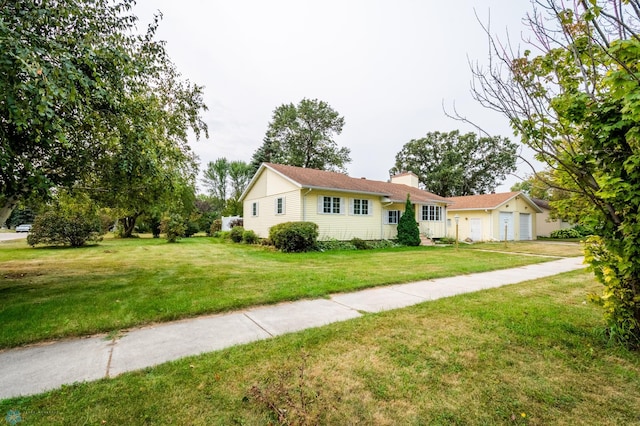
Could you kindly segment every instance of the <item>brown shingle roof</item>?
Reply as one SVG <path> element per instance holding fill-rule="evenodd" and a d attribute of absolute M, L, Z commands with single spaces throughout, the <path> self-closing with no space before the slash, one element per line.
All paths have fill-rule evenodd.
<path fill-rule="evenodd" d="M 508 192 L 504 193 L 487 194 L 467 196 L 451 197 L 448 199 L 454 203 L 454 204 L 449 207 L 449 210 L 476 209 L 494 209 L 511 199 L 520 194 L 520 192 Z"/>
<path fill-rule="evenodd" d="M 341 173 L 270 163 L 264 163 L 263 166 L 267 167 L 288 178 L 302 187 L 332 190 L 386 196 L 392 201 L 404 202 L 409 193 L 412 202 L 417 203 L 434 202 L 451 203 L 448 199 L 423 190 L 406 185 L 358 178 L 353 178 Z"/>

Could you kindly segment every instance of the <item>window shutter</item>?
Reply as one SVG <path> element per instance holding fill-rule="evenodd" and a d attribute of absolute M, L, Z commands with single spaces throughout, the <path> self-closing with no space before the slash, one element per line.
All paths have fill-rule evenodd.
<path fill-rule="evenodd" d="M 282 197 L 282 214 L 286 214 L 286 197 Z"/>
<path fill-rule="evenodd" d="M 345 199 L 341 197 L 339 203 L 339 210 L 340 210 L 339 214 L 345 214 L 346 212 L 345 203 L 346 203 Z"/>
<path fill-rule="evenodd" d="M 318 196 L 318 212 L 319 214 L 323 213 L 323 210 L 324 196 Z"/>
<path fill-rule="evenodd" d="M 349 199 L 349 214 L 351 214 L 351 215 L 355 214 L 354 210 L 355 206 L 355 199 Z"/>
<path fill-rule="evenodd" d="M 389 214 L 390 214 L 388 210 L 384 210 L 383 213 L 383 224 L 389 224 Z"/>

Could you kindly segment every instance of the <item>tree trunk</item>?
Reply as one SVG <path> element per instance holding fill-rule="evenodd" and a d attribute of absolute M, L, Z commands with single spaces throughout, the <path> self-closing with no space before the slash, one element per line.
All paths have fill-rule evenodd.
<path fill-rule="evenodd" d="M 0 227 L 4 225 L 6 221 L 10 216 L 12 212 L 18 203 L 18 198 L 14 196 L 10 196 L 0 207 Z"/>
<path fill-rule="evenodd" d="M 124 238 L 131 238 L 134 230 L 137 219 L 140 215 L 141 214 L 134 214 L 136 215 L 124 217 L 122 220 L 123 226 L 123 231 L 121 237 Z"/>

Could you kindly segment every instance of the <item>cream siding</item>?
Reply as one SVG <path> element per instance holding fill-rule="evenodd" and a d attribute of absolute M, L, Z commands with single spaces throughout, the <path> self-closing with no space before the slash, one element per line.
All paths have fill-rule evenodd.
<path fill-rule="evenodd" d="M 551 233 L 556 230 L 563 229 L 567 229 L 572 227 L 571 223 L 558 219 L 550 219 L 550 211 L 546 209 L 541 207 L 544 213 L 538 213 L 535 220 L 536 224 L 537 234 L 535 235 L 542 237 L 549 237 Z"/>
<path fill-rule="evenodd" d="M 265 169 L 243 200 L 244 222 L 244 228 L 252 230 L 259 236 L 263 238 L 268 237 L 269 229 L 274 225 L 285 222 L 302 220 L 300 215 L 301 209 L 301 190 L 293 183 L 279 175 L 268 169 Z M 281 197 L 284 198 L 284 214 L 276 214 L 276 200 Z M 258 216 L 252 216 L 252 203 L 258 202 Z"/>
<path fill-rule="evenodd" d="M 520 231 L 520 213 L 530 214 L 531 221 L 530 234 L 530 239 L 535 239 L 537 234 L 536 223 L 537 212 L 521 197 L 516 197 L 499 206 L 495 209 L 461 210 L 449 210 L 447 214 L 447 235 L 452 238 L 455 238 L 455 215 L 459 216 L 458 234 L 461 241 L 471 237 L 471 229 L 472 219 L 480 220 L 482 231 L 482 241 L 499 241 L 504 233 L 504 221 L 500 222 L 500 212 L 508 213 L 512 213 L 512 218 L 507 228 L 507 233 L 509 236 L 513 235 L 513 240 L 520 241 L 522 237 Z"/>
<path fill-rule="evenodd" d="M 341 240 L 349 240 L 353 238 L 358 238 L 366 240 L 374 240 L 381 239 L 382 207 L 379 196 L 338 192 L 334 191 L 312 190 L 302 190 L 305 195 L 303 201 L 304 209 L 303 220 L 318 223 L 320 240 L 334 239 Z M 322 213 L 322 198 L 326 197 L 336 197 L 341 199 L 341 213 Z M 354 199 L 369 200 L 369 215 L 354 215 L 352 209 L 352 203 Z"/>
<path fill-rule="evenodd" d="M 262 238 L 268 237 L 269 230 L 273 225 L 290 221 L 308 221 L 316 223 L 319 229 L 319 239 L 324 240 L 328 239 L 349 240 L 356 238 L 367 240 L 394 239 L 397 237 L 397 225 L 384 223 L 388 210 L 404 211 L 404 203 L 389 203 L 380 196 L 309 188 L 304 188 L 268 168 L 264 168 L 253 184 L 243 196 L 244 224 L 245 229 L 252 230 Z M 447 233 L 446 220 L 446 204 L 440 203 L 442 207 L 442 221 L 421 221 L 421 205 L 414 206 L 421 234 L 434 238 L 444 237 Z M 322 213 L 320 198 L 325 196 L 341 198 L 341 214 Z M 353 214 L 353 203 L 355 199 L 368 201 L 368 214 Z M 276 200 L 284 196 L 284 214 L 276 214 Z M 258 203 L 258 215 L 252 216 L 252 203 Z"/>

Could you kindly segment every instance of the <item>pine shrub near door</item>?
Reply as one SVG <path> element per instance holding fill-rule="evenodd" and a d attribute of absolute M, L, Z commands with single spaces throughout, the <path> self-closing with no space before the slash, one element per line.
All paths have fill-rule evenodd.
<path fill-rule="evenodd" d="M 419 228 L 416 220 L 415 219 L 415 212 L 409 196 L 408 194 L 404 213 L 401 216 L 398 222 L 397 229 L 398 234 L 397 237 L 398 243 L 407 246 L 418 246 L 421 242 Z"/>

